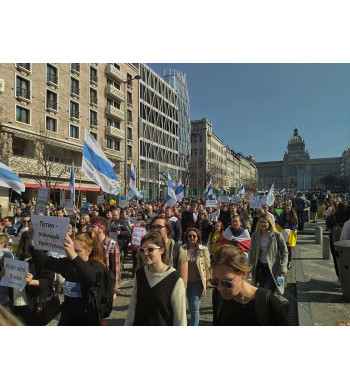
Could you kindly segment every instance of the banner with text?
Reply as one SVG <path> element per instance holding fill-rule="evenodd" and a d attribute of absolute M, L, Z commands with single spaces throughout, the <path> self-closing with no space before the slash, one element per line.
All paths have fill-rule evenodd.
<path fill-rule="evenodd" d="M 29 264 L 26 262 L 15 259 L 5 258 L 4 263 L 5 274 L 0 280 L 0 286 L 4 286 L 11 287 L 17 290 L 22 291 L 26 284 L 26 273 L 28 272 Z"/>
<path fill-rule="evenodd" d="M 132 241 L 132 245 L 136 246 L 140 246 L 142 238 L 147 234 L 147 231 L 145 227 L 139 226 L 133 226 Z"/>
<path fill-rule="evenodd" d="M 48 196 L 48 188 L 40 187 L 38 189 L 38 195 L 36 205 L 36 213 L 39 214 L 45 214 L 46 208 L 46 204 Z"/>

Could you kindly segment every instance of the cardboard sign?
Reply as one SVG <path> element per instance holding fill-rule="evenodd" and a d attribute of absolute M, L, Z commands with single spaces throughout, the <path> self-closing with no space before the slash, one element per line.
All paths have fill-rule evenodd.
<path fill-rule="evenodd" d="M 218 196 L 218 202 L 225 203 L 229 203 L 229 196 Z"/>
<path fill-rule="evenodd" d="M 241 199 L 239 195 L 233 195 L 231 198 L 231 203 L 236 204 L 241 204 Z"/>
<path fill-rule="evenodd" d="M 139 226 L 133 226 L 132 240 L 131 244 L 135 246 L 140 246 L 142 238 L 147 234 L 147 231 L 145 227 Z"/>
<path fill-rule="evenodd" d="M 11 287 L 17 290 L 22 291 L 26 284 L 26 275 L 28 271 L 29 265 L 27 262 L 15 259 L 5 258 L 4 263 L 5 274 L 0 280 L 0 285 L 3 286 Z"/>
<path fill-rule="evenodd" d="M 81 214 L 89 214 L 90 202 L 83 202 L 82 205 L 81 210 Z"/>
<path fill-rule="evenodd" d="M 66 211 L 68 215 L 72 215 L 73 213 L 73 207 L 74 209 L 73 203 L 72 192 L 69 190 L 62 189 L 60 195 L 60 205 L 65 208 Z"/>
<path fill-rule="evenodd" d="M 34 232 L 34 248 L 39 250 L 43 250 L 52 251 L 63 254 L 66 254 L 64 247 L 64 240 L 67 233 L 69 222 L 69 218 L 61 217 L 31 215 L 31 219 L 33 224 Z"/>
<path fill-rule="evenodd" d="M 206 208 L 211 207 L 217 208 L 217 200 L 207 200 L 206 203 Z"/>
<path fill-rule="evenodd" d="M 46 204 L 48 197 L 48 188 L 40 187 L 38 190 L 38 194 L 36 206 L 36 213 L 39 214 L 45 214 L 46 210 Z"/>
<path fill-rule="evenodd" d="M 137 225 L 138 221 L 139 223 L 138 217 L 130 217 L 130 219 L 129 217 L 130 223 L 132 226 Z"/>

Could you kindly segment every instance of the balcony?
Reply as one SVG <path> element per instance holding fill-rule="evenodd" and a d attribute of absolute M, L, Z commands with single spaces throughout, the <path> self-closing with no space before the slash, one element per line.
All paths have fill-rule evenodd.
<path fill-rule="evenodd" d="M 120 120 L 124 120 L 125 118 L 125 113 L 122 111 L 118 109 L 111 105 L 107 105 L 106 108 L 105 112 L 106 114 L 111 116 L 115 118 Z"/>
<path fill-rule="evenodd" d="M 30 100 L 30 89 L 26 88 L 22 88 L 18 87 L 16 89 L 16 97 L 20 99 Z"/>
<path fill-rule="evenodd" d="M 118 89 L 111 85 L 107 85 L 105 88 L 105 93 L 118 100 L 121 102 L 125 101 L 124 100 L 124 93 Z"/>
<path fill-rule="evenodd" d="M 125 137 L 125 131 L 117 128 L 113 126 L 106 126 L 105 131 L 106 129 L 106 135 L 112 136 L 119 139 L 124 139 Z"/>
<path fill-rule="evenodd" d="M 93 118 L 91 118 L 90 121 L 90 126 L 95 127 L 99 126 L 98 125 L 98 123 L 97 119 Z"/>
<path fill-rule="evenodd" d="M 80 114 L 78 110 L 71 110 L 70 113 L 70 118 L 72 119 L 79 120 L 80 118 Z"/>
<path fill-rule="evenodd" d="M 98 85 L 98 76 L 93 74 L 90 74 L 90 82 L 96 85 Z"/>
<path fill-rule="evenodd" d="M 80 64 L 78 63 L 71 63 L 71 71 L 76 73 L 79 74 L 80 74 Z"/>
<path fill-rule="evenodd" d="M 90 96 L 90 104 L 93 105 L 98 106 L 98 100 L 97 96 Z"/>
<path fill-rule="evenodd" d="M 47 83 L 51 84 L 58 85 L 58 77 L 53 74 L 49 73 L 47 73 Z"/>
<path fill-rule="evenodd" d="M 80 89 L 76 86 L 71 86 L 70 91 L 71 95 L 78 96 L 80 96 Z"/>
<path fill-rule="evenodd" d="M 26 72 L 26 73 L 30 73 L 31 71 L 31 64 L 29 63 L 17 63 L 16 66 L 19 70 L 22 70 Z"/>
<path fill-rule="evenodd" d="M 113 66 L 114 65 L 108 64 L 110 65 L 106 65 L 105 73 L 115 78 L 119 81 L 123 82 L 126 78 L 125 74 Z"/>
<path fill-rule="evenodd" d="M 58 109 L 58 103 L 55 101 L 51 100 L 47 100 L 46 105 L 46 109 L 51 110 L 57 111 Z"/>

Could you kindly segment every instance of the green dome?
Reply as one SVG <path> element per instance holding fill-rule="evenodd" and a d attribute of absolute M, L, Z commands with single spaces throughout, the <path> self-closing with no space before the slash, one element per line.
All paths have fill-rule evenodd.
<path fill-rule="evenodd" d="M 290 138 L 289 144 L 300 144 L 300 143 L 304 144 L 304 139 L 300 136 L 298 134 L 298 130 L 296 127 L 294 130 L 294 136 Z"/>

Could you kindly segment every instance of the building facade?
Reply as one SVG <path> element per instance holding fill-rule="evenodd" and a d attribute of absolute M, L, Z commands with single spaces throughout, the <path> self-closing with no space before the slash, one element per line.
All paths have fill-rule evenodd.
<path fill-rule="evenodd" d="M 321 179 L 327 175 L 340 175 L 341 157 L 311 159 L 308 151 L 305 146 L 305 140 L 300 136 L 297 128 L 295 128 L 294 133 L 288 142 L 287 149 L 284 155 L 283 161 L 260 162 L 256 163 L 258 174 L 258 188 L 268 190 L 274 182 L 276 190 L 285 188 L 291 190 L 300 189 L 316 189 L 322 187 Z"/>
<path fill-rule="evenodd" d="M 138 167 L 138 80 L 130 81 L 138 74 L 138 70 L 131 64 L 70 63 L 72 64 L 7 63 L 0 65 L 0 135 L 1 161 L 17 173 L 26 186 L 26 193 L 22 196 L 26 200 L 35 199 L 37 187 L 44 185 L 55 186 L 56 189 L 68 188 L 71 165 L 75 163 L 76 193 L 81 188 L 81 195 L 88 201 L 94 201 L 100 189 L 80 172 L 85 128 L 93 135 L 110 160 L 116 163 L 115 170 L 122 189 L 125 188 L 125 167 L 129 170 L 132 162 Z M 1 189 L 3 198 L 8 198 L 8 190 Z M 44 179 L 49 173 L 50 181 Z"/>

